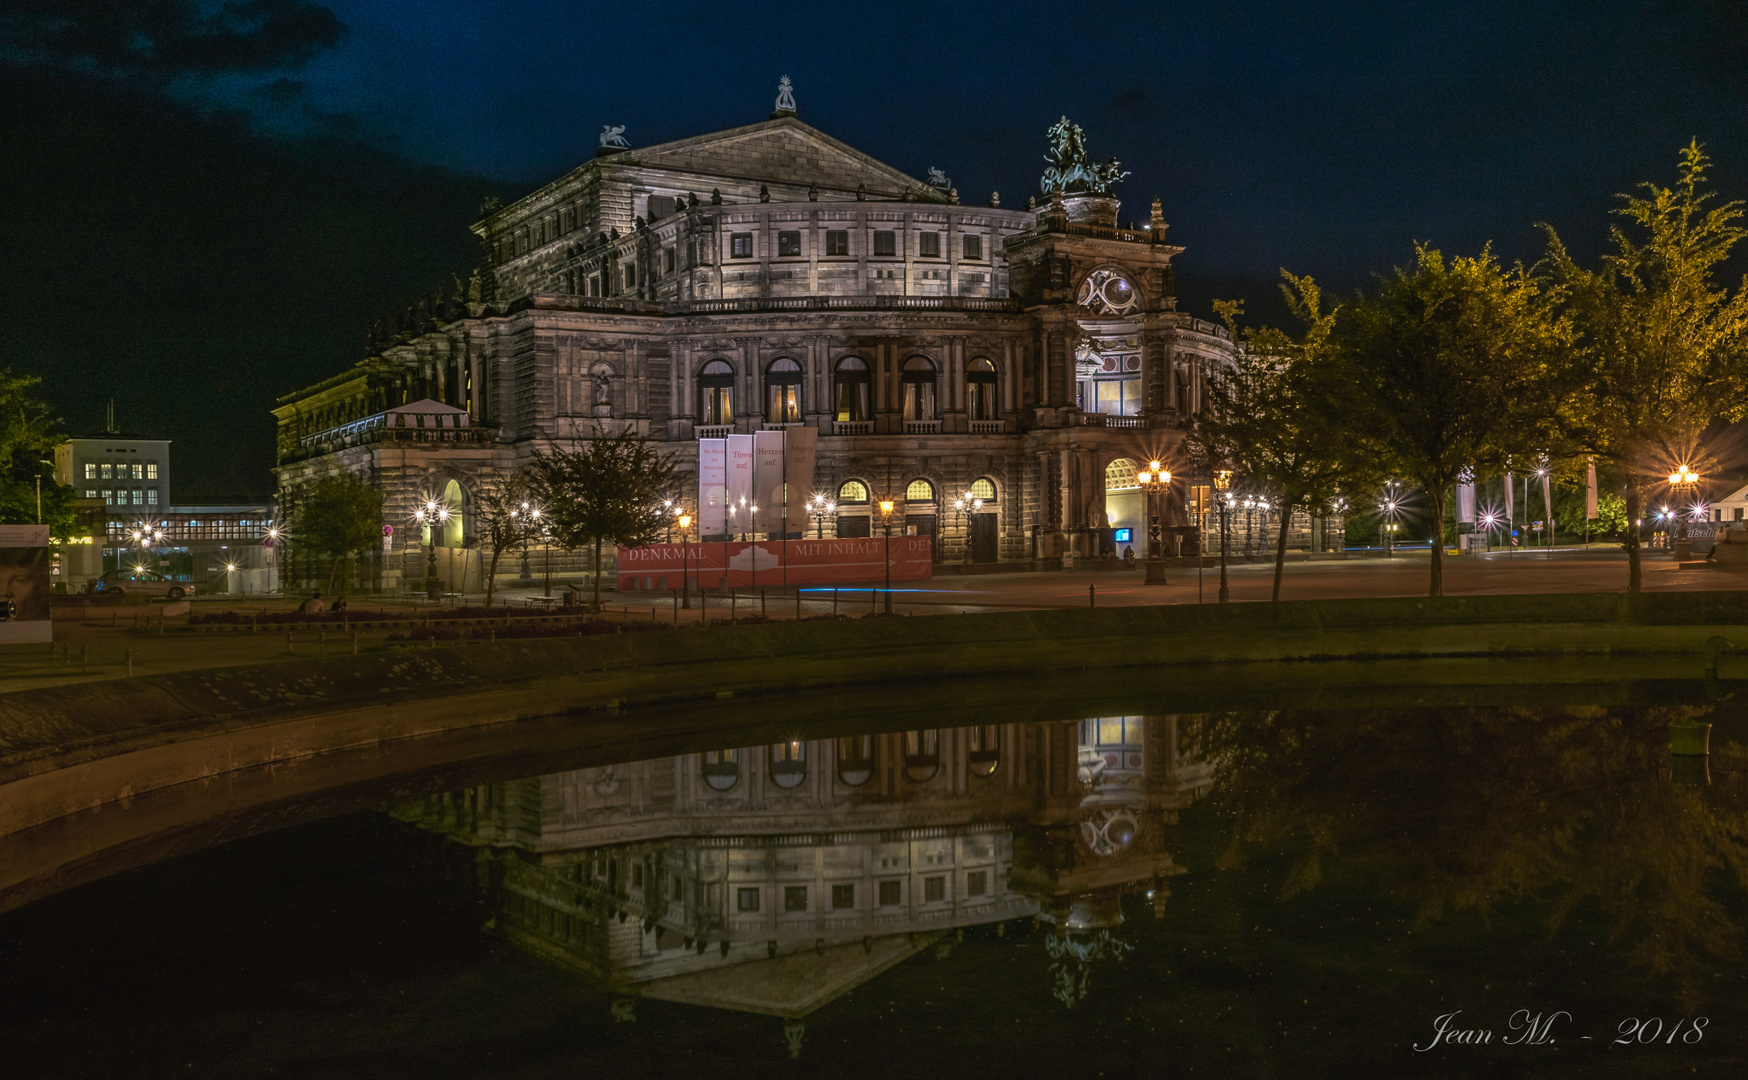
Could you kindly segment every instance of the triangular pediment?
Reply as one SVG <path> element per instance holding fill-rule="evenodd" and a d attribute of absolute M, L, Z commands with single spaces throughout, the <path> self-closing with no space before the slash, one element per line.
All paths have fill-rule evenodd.
<path fill-rule="evenodd" d="M 791 116 L 626 152 L 612 157 L 614 163 L 735 180 L 795 185 L 817 184 L 822 188 L 852 191 L 863 185 L 871 197 L 894 197 L 910 191 L 926 196 L 931 191 L 922 182 L 843 143 Z"/>

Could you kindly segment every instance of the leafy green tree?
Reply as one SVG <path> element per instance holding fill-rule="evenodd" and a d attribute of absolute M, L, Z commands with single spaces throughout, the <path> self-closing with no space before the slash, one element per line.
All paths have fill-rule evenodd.
<path fill-rule="evenodd" d="M 52 536 L 65 541 L 76 527 L 73 509 L 74 488 L 55 482 L 52 467 L 54 447 L 65 440 L 59 421 L 36 392 L 41 380 L 34 376 L 15 374 L 8 369 L 0 369 L 0 522 L 11 524 L 48 523 Z M 37 514 L 40 477 L 41 517 Z"/>
<path fill-rule="evenodd" d="M 574 549 L 592 545 L 594 552 L 594 584 L 592 608 L 600 608 L 602 545 L 637 546 L 656 542 L 671 521 L 662 499 L 677 485 L 678 469 L 647 437 L 627 431 L 611 435 L 599 435 L 571 451 L 556 447 L 535 453 L 529 467 L 531 486 L 541 504 L 548 530 L 562 547 Z"/>
<path fill-rule="evenodd" d="M 1299 339 L 1275 328 L 1241 330 L 1236 322 L 1243 310 L 1240 302 L 1218 301 L 1215 307 L 1241 346 L 1230 365 L 1214 373 L 1207 383 L 1206 407 L 1190 433 L 1193 455 L 1211 469 L 1231 469 L 1241 482 L 1276 496 L 1281 512 L 1276 544 L 1272 600 L 1280 600 L 1287 546 L 1294 512 L 1316 513 L 1329 507 L 1344 491 L 1354 491 L 1365 483 L 1370 471 L 1361 465 L 1366 459 L 1330 435 L 1336 396 L 1333 382 L 1338 370 L 1328 346 L 1336 315 L 1324 310 L 1321 290 L 1310 277 L 1295 277 L 1283 271 L 1282 291 L 1290 308 L 1306 327 Z"/>
<path fill-rule="evenodd" d="M 1620 196 L 1626 204 L 1615 212 L 1629 224 L 1611 229 L 1612 249 L 1596 271 L 1579 266 L 1552 228 L 1544 225 L 1550 244 L 1544 274 L 1578 332 L 1573 348 L 1588 376 L 1570 408 L 1571 426 L 1583 448 L 1625 476 L 1625 518 L 1636 525 L 1644 516 L 1647 486 L 1679 464 L 1688 464 L 1705 426 L 1715 418 L 1737 420 L 1748 414 L 1748 351 L 1743 344 L 1748 327 L 1748 282 L 1732 293 L 1714 283 L 1714 275 L 1745 235 L 1741 201 L 1708 207 L 1714 196 L 1705 183 L 1709 160 L 1696 140 L 1680 152 L 1679 180 L 1674 188 L 1642 183 L 1643 197 Z M 1629 591 L 1639 591 L 1642 577 L 1639 530 L 1624 529 L 1629 565 Z"/>
<path fill-rule="evenodd" d="M 502 554 L 519 544 L 525 543 L 537 531 L 542 513 L 537 512 L 537 505 L 528 475 L 519 471 L 498 485 L 482 490 L 474 501 L 474 514 L 480 546 L 490 555 L 486 573 L 486 607 L 491 606 L 495 592 L 495 576 Z"/>
<path fill-rule="evenodd" d="M 327 593 L 333 594 L 342 564 L 348 556 L 362 553 L 381 542 L 382 500 L 380 491 L 363 478 L 351 473 L 339 473 L 324 477 L 300 494 L 293 511 L 293 533 L 298 542 L 329 557 L 332 563 Z"/>
<path fill-rule="evenodd" d="M 1338 399 L 1330 414 L 1341 422 L 1327 436 L 1366 454 L 1421 489 L 1430 514 L 1429 535 L 1443 538 L 1447 496 L 1468 470 L 1484 474 L 1504 471 L 1562 445 L 1558 415 L 1567 392 L 1564 356 L 1570 333 L 1564 321 L 1551 311 L 1543 292 L 1521 266 L 1506 271 L 1487 249 L 1477 256 L 1446 259 L 1435 249 L 1417 244 L 1415 266 L 1401 270 L 1339 312 L 1331 343 L 1340 371 L 1333 381 Z M 1444 547 L 1433 544 L 1428 595 L 1442 596 Z"/>

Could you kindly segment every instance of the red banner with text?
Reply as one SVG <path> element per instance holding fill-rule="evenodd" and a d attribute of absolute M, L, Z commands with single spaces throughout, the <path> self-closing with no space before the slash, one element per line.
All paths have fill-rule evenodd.
<path fill-rule="evenodd" d="M 618 588 L 623 591 L 680 589 L 683 574 L 694 588 L 785 587 L 820 585 L 876 584 L 884 582 L 889 557 L 893 582 L 922 580 L 932 577 L 931 536 L 892 536 L 888 555 L 888 538 L 768 541 L 758 542 L 663 544 L 618 549 Z"/>

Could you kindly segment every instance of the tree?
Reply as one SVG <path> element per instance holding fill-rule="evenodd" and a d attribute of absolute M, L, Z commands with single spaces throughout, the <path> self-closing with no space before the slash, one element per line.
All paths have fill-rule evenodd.
<path fill-rule="evenodd" d="M 348 555 L 359 554 L 380 542 L 382 521 L 382 494 L 364 479 L 352 473 L 338 473 L 321 478 L 303 494 L 296 504 L 293 531 L 300 542 L 330 557 L 332 561 L 327 592 L 333 593 L 342 562 Z"/>
<path fill-rule="evenodd" d="M 1280 600 L 1288 538 L 1295 509 L 1313 513 L 1364 483 L 1363 458 L 1331 435 L 1334 366 L 1328 346 L 1336 312 L 1323 310 L 1321 290 L 1310 277 L 1297 278 L 1283 271 L 1283 291 L 1290 309 L 1306 326 L 1299 340 L 1273 328 L 1240 331 L 1236 320 L 1243 310 L 1240 302 L 1216 301 L 1215 308 L 1241 345 L 1230 365 L 1213 374 L 1206 385 L 1206 408 L 1190 431 L 1192 453 L 1211 469 L 1231 469 L 1242 480 L 1277 496 L 1281 512 L 1276 547 L 1272 600 Z"/>
<path fill-rule="evenodd" d="M 54 447 L 65 439 L 47 403 L 38 398 L 36 390 L 41 380 L 35 376 L 17 375 L 7 369 L 0 369 L 0 522 L 11 524 L 47 523 L 53 536 L 64 541 L 76 528 L 73 510 L 74 489 L 54 481 L 51 468 Z M 41 517 L 37 516 L 40 477 Z"/>
<path fill-rule="evenodd" d="M 518 544 L 526 542 L 535 531 L 541 515 L 535 505 L 532 489 L 528 475 L 518 471 L 498 486 L 485 489 L 474 500 L 474 513 L 480 545 L 489 552 L 490 560 L 486 574 L 486 607 L 491 606 L 495 592 L 495 575 L 502 554 Z"/>
<path fill-rule="evenodd" d="M 1478 256 L 1446 259 L 1437 250 L 1417 244 L 1415 265 L 1384 280 L 1374 293 L 1363 294 L 1337 318 L 1331 346 L 1340 370 L 1332 381 L 1338 398 L 1330 413 L 1343 423 L 1329 434 L 1405 477 L 1423 491 L 1430 509 L 1432 545 L 1429 596 L 1442 596 L 1446 497 L 1465 473 L 1500 472 L 1553 450 L 1561 435 L 1557 418 L 1566 389 L 1566 369 L 1561 363 L 1570 333 L 1565 321 L 1550 311 L 1547 298 L 1521 266 L 1505 271 L 1487 249 Z"/>
<path fill-rule="evenodd" d="M 592 608 L 600 609 L 601 545 L 608 542 L 621 546 L 636 546 L 654 542 L 669 524 L 669 516 L 661 501 L 675 488 L 679 472 L 649 439 L 628 430 L 614 435 L 598 435 L 578 449 L 555 448 L 536 452 L 529 468 L 532 488 L 540 500 L 547 526 L 555 539 L 567 549 L 593 545 L 595 582 Z"/>
<path fill-rule="evenodd" d="M 1632 226 L 1611 229 L 1612 249 L 1595 272 L 1579 267 L 1551 226 L 1543 226 L 1550 244 L 1544 274 L 1577 329 L 1574 351 L 1588 375 L 1573 404 L 1572 426 L 1583 449 L 1610 463 L 1625 477 L 1625 543 L 1629 564 L 1629 591 L 1640 591 L 1642 574 L 1638 524 L 1644 515 L 1646 484 L 1675 465 L 1689 464 L 1702 430 L 1714 418 L 1738 420 L 1748 411 L 1748 380 L 1745 376 L 1744 330 L 1748 328 L 1748 281 L 1733 294 L 1714 285 L 1713 273 L 1748 232 L 1740 223 L 1745 210 L 1740 200 L 1707 209 L 1714 196 L 1705 183 L 1709 160 L 1696 140 L 1680 152 L 1679 180 L 1674 189 L 1643 183 L 1644 197 L 1619 196 L 1626 204 L 1615 212 Z"/>

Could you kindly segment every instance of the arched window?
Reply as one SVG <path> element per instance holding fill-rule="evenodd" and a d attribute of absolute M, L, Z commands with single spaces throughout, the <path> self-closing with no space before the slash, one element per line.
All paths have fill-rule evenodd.
<path fill-rule="evenodd" d="M 834 393 L 835 419 L 842 422 L 865 421 L 871 419 L 871 380 L 868 364 L 859 358 L 849 357 L 839 362 L 834 373 Z"/>
<path fill-rule="evenodd" d="M 845 482 L 840 488 L 838 494 L 838 503 L 843 504 L 866 504 L 869 500 L 869 492 L 867 486 L 859 480 L 852 479 Z"/>
<path fill-rule="evenodd" d="M 837 742 L 837 774 L 841 782 L 852 787 L 859 787 L 873 777 L 876 767 L 874 738 L 870 736 L 840 737 Z"/>
<path fill-rule="evenodd" d="M 725 361 L 715 360 L 706 364 L 700 373 L 698 380 L 701 396 L 700 423 L 707 425 L 724 425 L 734 423 L 733 396 L 734 374 L 732 367 Z"/>
<path fill-rule="evenodd" d="M 906 502 L 935 502 L 935 490 L 933 486 L 928 480 L 921 478 L 912 480 L 906 488 Z"/>
<path fill-rule="evenodd" d="M 1135 461 L 1127 458 L 1118 458 L 1108 464 L 1105 474 L 1105 488 L 1107 492 L 1115 491 L 1138 490 L 1140 486 L 1138 476 L 1138 467 Z"/>
<path fill-rule="evenodd" d="M 767 370 L 766 377 L 767 399 L 766 421 L 770 423 L 784 424 L 801 422 L 801 402 L 802 370 L 794 360 L 785 358 L 774 361 Z"/>
<path fill-rule="evenodd" d="M 913 357 L 905 362 L 902 373 L 903 395 L 903 419 L 907 421 L 931 421 L 938 418 L 936 396 L 937 373 L 933 362 L 923 357 Z"/>
<path fill-rule="evenodd" d="M 733 788 L 739 780 L 740 770 L 737 750 L 730 749 L 706 752 L 703 756 L 701 771 L 706 784 L 715 791 L 725 792 Z"/>
<path fill-rule="evenodd" d="M 1000 751 L 999 728 L 994 725 L 981 725 L 968 729 L 968 767 L 972 776 L 989 777 L 1000 768 Z"/>
<path fill-rule="evenodd" d="M 772 780 L 779 788 L 790 789 L 798 786 L 806 780 L 805 744 L 798 739 L 770 745 L 770 772 Z"/>
<path fill-rule="evenodd" d="M 967 401 L 970 420 L 996 420 L 1000 414 L 997 396 L 997 373 L 992 362 L 987 359 L 978 358 L 971 361 L 967 367 Z"/>
<path fill-rule="evenodd" d="M 970 493 L 973 498 L 983 500 L 986 504 L 996 501 L 996 489 L 993 481 L 986 477 L 980 477 L 971 484 Z"/>
<path fill-rule="evenodd" d="M 940 770 L 939 733 L 936 729 L 907 731 L 904 736 L 905 752 L 905 776 L 914 783 L 923 783 L 934 778 Z"/>

